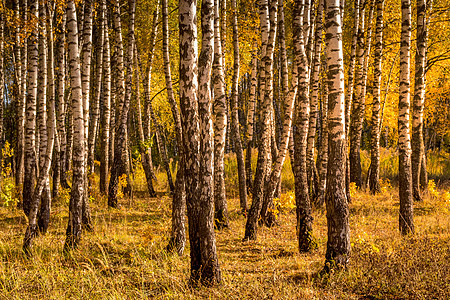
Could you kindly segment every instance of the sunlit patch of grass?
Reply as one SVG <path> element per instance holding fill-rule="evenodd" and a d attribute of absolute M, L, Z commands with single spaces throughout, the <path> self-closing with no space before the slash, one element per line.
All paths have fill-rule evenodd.
<path fill-rule="evenodd" d="M 292 190 L 281 195 L 277 226 L 271 228 L 259 227 L 257 241 L 243 242 L 245 217 L 241 214 L 237 194 L 229 193 L 230 228 L 216 232 L 218 254 L 223 281 L 221 285 L 213 288 L 191 288 L 188 284 L 190 265 L 188 241 L 184 256 L 167 253 L 165 249 L 170 231 L 171 197 L 167 195 L 156 198 L 147 198 L 145 177 L 136 176 L 133 181 L 139 183 L 135 198 L 121 200 L 121 209 L 108 209 L 105 197 L 95 196 L 91 203 L 94 232 L 85 232 L 79 249 L 66 256 L 62 252 L 68 215 L 66 201 L 56 201 L 52 211 L 49 234 L 35 238 L 32 259 L 27 258 L 21 250 L 26 221 L 24 214 L 14 207 L 0 206 L 0 299 L 177 299 L 362 299 L 450 299 L 450 220 L 449 216 L 450 190 L 438 185 L 434 187 L 437 197 L 428 192 L 423 202 L 414 204 L 416 235 L 404 238 L 398 233 L 398 190 L 384 178 L 381 183 L 381 193 L 374 196 L 355 188 L 349 208 L 352 250 L 348 270 L 335 272 L 327 278 L 320 274 L 324 264 L 327 238 L 327 222 L 325 209 L 314 210 L 313 232 L 319 248 L 311 253 L 299 254 L 298 249 L 295 208 L 291 210 Z M 156 175 L 163 176 L 161 170 Z M 93 186 L 93 194 L 98 192 Z M 93 181 L 97 186 L 97 177 Z"/>

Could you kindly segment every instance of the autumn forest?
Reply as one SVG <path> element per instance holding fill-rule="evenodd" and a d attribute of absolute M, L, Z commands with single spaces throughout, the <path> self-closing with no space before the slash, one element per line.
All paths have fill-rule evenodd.
<path fill-rule="evenodd" d="M 450 4 L 448 0 L 22 0 L 0 0 L 0 299 L 228 299 L 445 299 L 450 297 Z"/>

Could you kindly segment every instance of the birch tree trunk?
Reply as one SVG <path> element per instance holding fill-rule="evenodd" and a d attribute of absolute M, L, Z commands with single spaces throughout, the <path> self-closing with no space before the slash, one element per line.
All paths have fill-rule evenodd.
<path fill-rule="evenodd" d="M 401 0 L 402 16 L 401 38 L 400 55 L 400 63 L 399 102 L 398 107 L 399 113 L 398 117 L 399 151 L 399 195 L 400 201 L 399 224 L 400 231 L 402 235 L 412 234 L 415 232 L 413 220 L 413 196 L 412 185 L 411 162 L 411 146 L 409 120 L 410 118 L 410 55 L 411 33 L 411 5 L 410 0 Z"/>
<path fill-rule="evenodd" d="M 85 186 L 84 182 L 85 176 L 85 136 L 82 88 L 78 39 L 77 18 L 75 4 L 73 0 L 67 1 L 67 18 L 68 40 L 68 54 L 70 74 L 72 111 L 73 117 L 73 172 L 72 189 L 69 207 L 69 220 L 66 235 L 66 239 L 64 247 L 64 251 L 69 251 L 77 247 L 80 241 L 82 226 L 82 208 Z"/>
<path fill-rule="evenodd" d="M 255 40 L 252 52 L 251 72 L 250 79 L 249 102 L 247 117 L 247 132 L 246 159 L 245 163 L 246 171 L 247 187 L 248 193 L 251 193 L 253 185 L 253 176 L 251 166 L 253 142 L 254 137 L 255 118 L 256 102 L 257 78 L 258 61 L 257 56 L 257 44 Z"/>
<path fill-rule="evenodd" d="M 85 148 L 84 166 L 88 168 L 88 162 L 89 116 L 89 107 L 91 99 L 90 95 L 91 81 L 91 68 L 92 46 L 92 13 L 93 5 L 92 0 L 84 0 L 83 24 L 82 39 L 81 66 L 83 107 L 84 129 L 84 138 Z M 88 171 L 87 168 L 84 172 L 84 185 L 85 183 L 82 207 L 82 225 L 88 230 L 93 230 L 91 222 L 91 216 L 89 203 L 88 184 Z"/>
<path fill-rule="evenodd" d="M 297 221 L 297 232 L 300 252 L 307 252 L 317 247 L 312 234 L 312 214 L 308 188 L 307 171 L 307 141 L 310 109 L 308 96 L 309 84 L 309 69 L 308 60 L 305 49 L 305 43 L 308 39 L 309 25 L 309 0 L 296 0 L 296 23 L 298 22 L 296 29 L 299 31 L 295 51 L 298 64 L 299 83 L 297 101 L 296 129 L 294 135 L 294 168 L 295 190 Z M 307 20 L 303 20 L 306 16 Z"/>
<path fill-rule="evenodd" d="M 185 153 L 186 189 L 186 198 L 188 215 L 191 265 L 191 283 L 201 282 L 206 285 L 214 285 L 220 283 L 221 275 L 216 252 L 213 218 L 213 204 L 212 199 L 205 199 L 206 194 L 210 193 L 212 187 L 205 186 L 203 176 L 199 172 L 204 170 L 206 166 L 199 162 L 199 149 L 205 150 L 204 145 L 200 145 L 199 112 L 197 93 L 199 81 L 198 82 L 197 65 L 198 54 L 197 45 L 197 32 L 196 1 L 190 0 L 179 0 L 180 41 L 180 103 L 183 123 L 183 142 Z M 212 49 L 214 5 L 212 0 L 204 0 L 202 4 L 201 13 L 202 17 L 202 58 L 200 62 L 202 79 L 205 69 L 203 64 L 209 61 L 209 66 L 212 61 Z M 208 60 L 203 56 L 206 44 L 210 47 Z M 209 82 L 200 82 L 199 84 L 208 86 Z M 212 147 L 208 150 L 212 152 Z M 202 120 L 204 115 L 202 111 Z"/>
<path fill-rule="evenodd" d="M 116 33 L 116 53 L 117 57 L 116 66 L 116 76 L 118 76 L 117 85 L 117 98 L 118 108 L 116 108 L 116 132 L 114 146 L 114 162 L 111 168 L 111 173 L 109 185 L 108 202 L 108 206 L 115 208 L 118 207 L 117 191 L 119 187 L 119 177 L 125 175 L 127 179 L 127 186 L 130 185 L 128 168 L 127 164 L 128 160 L 127 155 L 127 133 L 128 115 L 131 97 L 132 72 L 133 52 L 134 36 L 135 2 L 131 0 L 130 19 L 128 35 L 128 46 L 126 60 L 127 75 L 125 83 L 124 78 L 123 47 L 121 29 L 120 6 L 119 0 L 115 0 L 114 21 Z"/>
<path fill-rule="evenodd" d="M 238 106 L 239 96 L 238 89 L 240 70 L 239 36 L 238 29 L 236 0 L 232 0 L 233 18 L 232 16 L 233 30 L 233 45 L 234 53 L 233 76 L 231 103 L 231 118 L 232 132 L 234 144 L 234 149 L 236 156 L 238 167 L 239 195 L 240 197 L 240 207 L 242 212 L 247 211 L 247 195 L 245 166 L 240 133 L 238 110 Z"/>
<path fill-rule="evenodd" d="M 313 204 L 317 207 L 322 207 L 325 201 L 326 186 L 327 180 L 328 151 L 328 88 L 325 77 L 322 81 L 322 86 L 321 105 L 320 110 L 321 114 L 320 131 L 320 140 L 318 148 L 317 164 L 318 174 L 318 185 L 316 197 Z M 323 73 L 327 75 L 327 67 L 325 62 L 323 69 Z"/>
<path fill-rule="evenodd" d="M 377 0 L 376 3 L 377 10 L 376 27 L 376 40 L 374 52 L 374 70 L 373 93 L 372 116 L 371 150 L 371 165 L 369 185 L 370 192 L 374 194 L 380 192 L 380 185 L 379 181 L 380 171 L 380 117 L 381 87 L 382 65 L 383 37 L 383 18 L 384 0 Z"/>
<path fill-rule="evenodd" d="M 65 49 L 66 37 L 66 15 L 64 12 L 61 17 L 61 21 L 58 27 L 57 36 L 57 68 L 56 72 L 57 80 L 56 96 L 57 102 L 57 127 L 60 144 L 60 151 L 58 156 L 55 160 L 55 165 L 60 167 L 60 183 L 63 188 L 69 188 L 67 181 L 67 170 L 66 166 L 67 150 L 67 140 L 65 122 L 67 110 L 66 101 L 66 67 L 65 69 L 66 61 L 66 53 Z"/>
<path fill-rule="evenodd" d="M 41 179 L 45 179 L 45 186 L 43 192 L 38 219 L 38 227 L 40 232 L 45 234 L 47 232 L 50 220 L 51 204 L 51 197 L 49 177 L 50 168 L 52 164 L 53 152 L 54 148 L 58 148 L 59 144 L 57 140 L 55 108 L 55 96 L 54 73 L 54 62 L 53 29 L 53 12 L 48 3 L 43 5 L 43 9 L 48 11 L 48 17 L 46 20 L 46 25 L 43 29 L 47 34 L 48 40 L 46 41 L 48 46 L 48 61 L 44 62 L 49 65 L 47 67 L 48 88 L 47 100 L 49 113 L 48 115 L 46 127 L 47 135 L 47 147 L 41 155 L 44 155 L 40 173 Z"/>
<path fill-rule="evenodd" d="M 170 251 L 176 251 L 180 256 L 184 251 L 186 241 L 185 228 L 185 216 L 188 178 L 195 175 L 191 173 L 187 173 L 188 156 L 185 155 L 186 147 L 184 141 L 185 124 L 182 124 L 180 112 L 179 112 L 173 89 L 170 64 L 169 49 L 168 5 L 167 0 L 162 0 L 163 34 L 163 55 L 165 75 L 168 98 L 170 104 L 175 126 L 176 139 L 179 159 L 175 187 L 175 193 L 173 197 L 172 208 L 172 227 L 170 240 L 167 249 Z M 184 12 L 191 18 L 195 17 L 189 15 L 193 4 L 195 12 L 196 5 L 191 1 L 185 2 L 180 0 L 179 5 L 184 5 Z M 191 26 L 188 19 L 185 26 Z M 181 100 L 181 83 L 180 85 L 180 98 Z M 195 38 L 195 49 L 196 47 L 196 36 Z M 180 36 L 180 46 L 182 41 Z M 181 81 L 181 71 L 180 73 L 180 83 Z M 180 19 L 182 15 L 180 10 Z M 192 80 L 193 84 L 197 82 Z M 180 100 L 180 107 L 182 105 Z M 180 31 L 181 34 L 181 26 Z"/>
<path fill-rule="evenodd" d="M 95 158 L 95 147 L 97 139 L 97 134 L 99 121 L 100 109 L 100 103 L 102 95 L 101 86 L 102 88 L 103 70 L 104 33 L 105 29 L 103 20 L 105 17 L 105 12 L 102 7 L 99 8 L 97 26 L 98 31 L 95 50 L 96 50 L 96 59 L 95 80 L 95 84 L 94 95 L 92 103 L 92 109 L 90 113 L 90 117 L 88 139 L 88 155 L 87 164 L 88 170 L 91 174 L 95 174 L 95 166 L 94 162 Z"/>
<path fill-rule="evenodd" d="M 137 55 L 134 55 L 136 75 L 136 107 L 135 111 L 136 117 L 138 124 L 138 136 L 139 150 L 141 155 L 141 159 L 143 167 L 147 182 L 147 186 L 149 193 L 150 197 L 157 197 L 156 192 L 153 186 L 152 180 L 156 177 L 153 170 L 153 166 L 151 152 L 151 148 L 146 146 L 145 145 L 145 140 L 142 120 L 142 116 L 140 98 L 140 76 L 139 67 L 137 61 Z M 134 53 L 137 53 L 137 49 L 134 43 Z"/>
<path fill-rule="evenodd" d="M 22 59 L 26 61 L 26 50 L 23 52 L 23 57 L 22 57 L 20 33 L 21 27 L 19 22 L 20 18 L 20 7 L 19 0 L 14 0 L 14 19 L 16 20 L 14 54 L 16 62 L 15 64 L 17 80 L 16 85 L 16 103 L 17 127 L 17 131 L 16 158 L 16 168 L 15 181 L 17 194 L 21 194 L 24 176 L 24 148 L 25 142 L 24 138 L 25 116 L 26 92 L 25 94 L 26 84 L 26 78 L 24 78 L 26 71 L 26 62 L 24 65 Z M 26 2 L 22 4 L 24 6 L 23 10 L 27 12 Z M 26 45 L 26 41 L 23 41 L 23 48 L 26 49 Z"/>
<path fill-rule="evenodd" d="M 273 92 L 273 54 L 276 32 L 276 28 L 270 28 L 270 35 L 269 32 L 270 23 L 269 16 L 269 5 L 268 0 L 260 0 L 260 22 L 263 58 L 262 63 L 260 75 L 261 80 L 260 89 L 264 92 L 261 96 L 262 101 L 261 106 L 262 121 L 260 143 L 258 149 L 258 157 L 256 171 L 253 188 L 253 201 L 247 219 L 244 240 L 256 240 L 258 218 L 261 212 L 264 196 L 264 184 L 266 183 L 269 157 L 270 157 L 270 148 L 271 134 L 270 130 L 271 114 L 271 107 Z M 270 17 L 276 21 L 276 13 L 277 9 L 276 4 L 272 6 Z M 271 0 L 271 4 L 278 1 Z"/>
<path fill-rule="evenodd" d="M 101 153 L 100 162 L 100 191 L 102 194 L 106 194 L 108 181 L 109 161 L 110 120 L 111 108 L 111 72 L 109 28 L 106 16 L 103 20 L 104 36 L 103 53 L 104 51 L 103 60 L 103 70 L 104 78 L 102 82 L 102 100 L 103 112 L 101 116 L 101 136 L 100 149 Z M 106 0 L 102 0 L 102 10 L 105 15 L 107 10 Z"/>
<path fill-rule="evenodd" d="M 39 6 L 39 26 L 38 49 L 39 54 L 38 71 L 37 106 L 37 124 L 39 135 L 39 154 L 37 158 L 38 171 L 37 176 L 41 178 L 39 171 L 43 170 L 46 159 L 45 158 L 48 140 L 47 129 L 47 58 L 48 50 L 47 39 L 46 22 L 47 16 L 44 1 L 40 1 Z M 41 194 L 42 199 L 36 201 L 40 201 L 45 210 L 47 206 L 49 214 L 49 207 L 51 200 L 49 180 L 47 178 Z"/>
<path fill-rule="evenodd" d="M 219 230 L 225 227 L 228 227 L 228 212 L 225 185 L 225 175 L 224 160 L 227 119 L 226 106 L 225 81 L 221 40 L 219 6 L 219 1 L 215 0 L 214 7 L 214 46 L 213 69 L 214 101 L 214 110 L 215 114 L 214 129 L 214 183 L 215 219 L 216 226 Z"/>
<path fill-rule="evenodd" d="M 339 6 L 339 0 L 326 0 L 325 15 L 325 26 L 326 31 L 325 35 L 328 72 L 328 85 L 329 89 L 328 98 L 328 117 L 329 139 L 328 143 L 329 154 L 327 180 L 326 202 L 328 235 L 325 270 L 328 271 L 333 268 L 346 266 L 349 258 L 350 250 L 349 227 L 349 213 L 345 185 L 345 168 L 346 152 L 345 129 L 345 106 L 344 83 L 344 69 L 341 18 L 341 12 Z"/>
<path fill-rule="evenodd" d="M 33 200 L 36 172 L 36 154 L 35 149 L 36 141 L 36 102 L 37 90 L 38 68 L 38 45 L 37 41 L 38 33 L 38 21 L 39 15 L 38 10 L 39 0 L 35 0 L 30 2 L 29 10 L 31 19 L 30 23 L 34 25 L 30 35 L 27 41 L 28 59 L 27 82 L 26 117 L 25 124 L 25 167 L 23 193 L 23 209 L 26 216 L 29 216 Z"/>
<path fill-rule="evenodd" d="M 425 0 L 417 0 L 417 35 L 416 44 L 415 67 L 415 77 L 414 94 L 412 112 L 412 159 L 412 176 L 413 196 L 415 201 L 421 201 L 422 199 L 420 191 L 420 180 L 422 160 L 425 160 L 425 151 L 423 135 L 423 114 L 425 99 L 426 76 L 427 44 L 427 38 L 428 32 L 426 18 L 427 5 Z M 422 186 L 422 188 L 426 188 L 426 186 Z"/>
<path fill-rule="evenodd" d="M 322 46 L 323 14 L 323 0 L 319 0 L 317 7 L 317 10 L 315 23 L 315 30 L 314 37 L 310 36 L 310 40 L 314 40 L 314 42 L 310 71 L 311 75 L 310 82 L 310 115 L 308 131 L 307 150 L 306 154 L 307 162 L 307 172 L 308 176 L 309 190 L 314 192 L 309 194 L 315 197 L 317 196 L 316 186 L 318 185 L 317 170 L 314 162 L 315 154 L 315 146 L 316 130 L 318 115 L 318 103 L 319 81 L 321 57 Z M 314 9 L 311 9 L 311 13 L 313 13 Z"/>
<path fill-rule="evenodd" d="M 279 134 L 281 138 L 278 154 L 274 158 L 274 164 L 264 190 L 264 200 L 261 211 L 261 216 L 264 223 L 268 226 L 273 226 L 275 223 L 275 216 L 271 211 L 273 208 L 273 202 L 281 176 L 281 171 L 287 154 L 289 142 L 289 136 L 292 129 L 292 120 L 295 100 L 297 95 L 298 81 L 298 58 L 296 55 L 292 75 L 292 88 L 288 91 L 286 87 L 288 84 L 288 75 L 285 42 L 284 13 L 284 1 L 280 0 L 278 4 L 280 21 L 279 19 L 279 36 L 281 44 L 282 68 L 284 78 L 282 79 L 284 92 L 283 103 L 284 109 L 282 130 Z M 301 37 L 294 35 L 294 44 L 297 45 L 298 39 Z M 299 32 L 295 32 L 295 34 L 299 34 Z"/>

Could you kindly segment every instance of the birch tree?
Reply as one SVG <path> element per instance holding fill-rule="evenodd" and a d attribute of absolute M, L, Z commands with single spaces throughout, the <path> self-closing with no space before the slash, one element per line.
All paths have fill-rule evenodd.
<path fill-rule="evenodd" d="M 102 82 L 102 100 L 103 112 L 101 116 L 101 136 L 100 149 L 101 153 L 100 162 L 100 192 L 106 195 L 108 181 L 109 161 L 109 150 L 110 128 L 111 95 L 111 70 L 109 28 L 106 16 L 102 21 L 103 23 L 104 34 L 103 55 L 103 73 L 104 78 Z M 102 10 L 105 15 L 107 10 L 106 0 L 102 0 Z"/>
<path fill-rule="evenodd" d="M 205 179 L 200 172 L 205 170 L 213 158 L 199 161 L 199 148 L 202 155 L 212 151 L 212 147 L 205 147 L 206 141 L 199 142 L 200 137 L 199 118 L 204 132 L 205 116 L 204 110 L 199 117 L 198 89 L 199 85 L 209 88 L 210 66 L 212 62 L 214 4 L 212 0 L 202 1 L 201 13 L 202 19 L 202 48 L 201 59 L 198 65 L 196 1 L 190 0 L 179 0 L 180 47 L 180 102 L 183 124 L 183 142 L 185 154 L 186 188 L 186 197 L 189 228 L 191 267 L 191 282 L 195 283 L 199 281 L 207 285 L 220 284 L 221 276 L 216 250 L 213 219 L 213 199 L 205 197 L 212 192 L 212 186 L 205 185 Z M 200 67 L 200 78 L 207 81 L 199 81 L 197 65 Z M 206 57 L 205 51 L 208 51 L 208 57 Z M 212 124 L 208 121 L 210 129 Z"/>
<path fill-rule="evenodd" d="M 238 167 L 238 175 L 239 189 L 240 205 L 241 211 L 245 212 L 247 209 L 247 195 L 245 166 L 240 133 L 238 113 L 238 105 L 239 97 L 238 88 L 240 72 L 240 64 L 239 41 L 238 25 L 237 16 L 238 11 L 237 10 L 236 1 L 232 1 L 232 5 L 233 13 L 232 17 L 233 31 L 233 46 L 234 52 L 233 74 L 231 102 L 231 119 L 232 133 L 234 144 L 234 149 L 236 156 Z"/>
<path fill-rule="evenodd" d="M 409 120 L 410 120 L 410 55 L 411 33 L 411 5 L 410 0 L 401 0 L 402 19 L 400 53 L 399 96 L 398 113 L 398 129 L 399 139 L 398 143 L 399 149 L 399 197 L 400 201 L 399 226 L 401 234 L 405 235 L 414 233 L 413 212 L 413 196 L 412 185 L 411 162 L 411 146 Z"/>
<path fill-rule="evenodd" d="M 226 106 L 225 79 L 221 38 L 220 26 L 219 1 L 215 0 L 214 7 L 214 45 L 213 68 L 214 102 L 215 121 L 214 122 L 214 193 L 216 226 L 219 230 L 224 227 L 228 227 L 228 213 L 225 186 L 225 173 L 224 160 L 227 119 Z"/>
<path fill-rule="evenodd" d="M 415 77 L 414 94 L 412 112 L 412 176 L 413 196 L 415 201 L 421 201 L 422 199 L 420 191 L 420 177 L 423 170 L 426 174 L 426 164 L 425 149 L 423 135 L 423 114 L 425 99 L 426 75 L 427 53 L 427 40 L 428 32 L 426 16 L 427 16 L 427 4 L 425 0 L 417 0 L 417 30 L 415 64 Z"/>
<path fill-rule="evenodd" d="M 30 2 L 29 10 L 31 19 L 30 22 L 33 25 L 31 33 L 27 41 L 28 60 L 27 77 L 27 90 L 26 109 L 25 132 L 25 167 L 23 193 L 23 209 L 26 216 L 29 216 L 34 191 L 36 172 L 36 154 L 35 150 L 36 138 L 36 102 L 37 90 L 38 68 L 38 45 L 37 41 L 38 33 L 38 21 L 39 15 L 38 10 L 39 2 L 36 0 Z"/>
<path fill-rule="evenodd" d="M 84 181 L 85 177 L 85 138 L 85 129 L 83 105 L 82 88 L 80 64 L 80 56 L 78 39 L 77 16 L 74 0 L 67 1 L 67 17 L 68 55 L 70 75 L 72 112 L 73 116 L 73 175 L 71 196 L 69 206 L 69 218 L 64 249 L 66 251 L 76 248 L 80 242 L 82 225 L 82 208 L 85 185 Z"/>
<path fill-rule="evenodd" d="M 376 37 L 374 53 L 374 70 L 373 93 L 372 116 L 371 151 L 370 177 L 369 184 L 370 191 L 374 194 L 380 191 L 380 185 L 379 181 L 380 171 L 380 120 L 381 86 L 382 64 L 383 38 L 383 18 L 384 0 L 377 0 L 376 3 L 377 12 L 376 25 L 376 31 L 375 35 Z"/>
<path fill-rule="evenodd" d="M 345 133 L 345 106 L 344 83 L 344 74 L 341 15 L 339 4 L 339 0 L 326 0 L 325 15 L 325 51 L 327 55 L 328 77 L 328 125 L 329 139 L 328 144 L 329 154 L 327 177 L 327 188 L 325 200 L 326 201 L 328 237 L 326 255 L 326 264 L 325 269 L 329 270 L 335 267 L 345 267 L 348 261 L 350 252 L 349 225 L 349 213 L 345 185 L 346 148 Z"/>
<path fill-rule="evenodd" d="M 176 177 L 175 189 L 175 193 L 173 197 L 172 208 L 172 225 L 170 241 L 167 247 L 169 251 L 176 251 L 180 255 L 183 253 L 186 241 L 185 230 L 185 215 L 188 177 L 195 174 L 187 173 L 187 162 L 188 156 L 185 155 L 186 147 L 184 141 L 185 126 L 182 122 L 181 116 L 178 108 L 173 89 L 170 63 L 169 48 L 169 36 L 168 13 L 168 0 L 162 0 L 162 10 L 163 24 L 162 28 L 163 34 L 163 56 L 166 85 L 167 94 L 175 124 L 175 130 L 179 159 L 178 169 Z M 193 13 L 189 10 L 193 8 L 189 5 L 196 5 L 192 2 L 184 2 L 180 1 L 179 5 L 183 4 L 187 15 Z M 188 28 L 193 25 L 186 20 Z M 182 41 L 180 37 L 180 55 Z M 180 100 L 181 98 L 181 83 L 180 85 Z M 181 71 L 180 73 L 180 81 L 181 79 Z M 180 11 L 180 18 L 182 16 Z M 196 36 L 195 43 L 196 45 Z"/>

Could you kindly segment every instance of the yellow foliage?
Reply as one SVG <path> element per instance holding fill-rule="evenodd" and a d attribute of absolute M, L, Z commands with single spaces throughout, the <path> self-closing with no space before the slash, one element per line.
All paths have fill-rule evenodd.
<path fill-rule="evenodd" d="M 349 188 L 350 186 L 350 196 L 353 197 L 356 195 L 357 187 L 355 182 L 351 182 Z"/>

